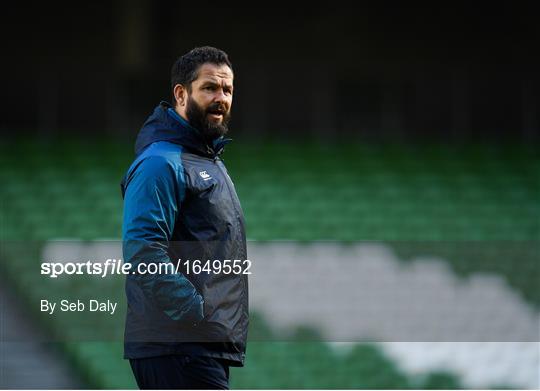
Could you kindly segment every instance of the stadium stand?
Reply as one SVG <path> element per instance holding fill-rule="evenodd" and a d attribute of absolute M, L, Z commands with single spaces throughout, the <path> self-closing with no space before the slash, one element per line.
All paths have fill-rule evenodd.
<path fill-rule="evenodd" d="M 262 242 L 284 240 L 302 243 L 329 241 L 345 245 L 362 241 L 384 241 L 392 244 L 395 251 L 404 262 L 415 255 L 414 243 L 432 243 L 431 253 L 443 257 L 458 276 L 470 276 L 476 273 L 491 273 L 501 277 L 537 314 L 540 307 L 539 275 L 540 203 L 540 155 L 534 147 L 522 145 L 325 145 L 271 143 L 263 145 L 237 144 L 232 143 L 224 155 L 229 172 L 235 183 L 245 212 L 249 240 Z M 119 181 L 132 160 L 131 148 L 116 142 L 95 143 L 72 140 L 59 143 L 21 141 L 0 143 L 0 231 L 3 244 L 0 253 L 1 280 L 32 307 L 44 296 L 62 298 L 66 292 L 123 296 L 123 281 L 119 279 L 108 281 L 69 278 L 47 281 L 38 272 L 44 248 L 50 240 L 67 240 L 87 242 L 120 239 L 122 204 Z M 246 368 L 232 370 L 232 388 L 435 388 L 453 389 L 469 385 L 457 374 L 443 368 L 413 375 L 400 366 L 376 343 L 357 344 L 344 350 L 302 334 L 310 331 L 298 329 L 292 341 L 272 342 L 272 331 L 263 315 L 253 310 Z M 117 320 L 105 320 L 95 327 L 109 330 L 107 340 L 78 335 L 78 330 L 84 333 L 95 319 L 82 316 L 75 321 L 65 316 L 49 317 L 41 315 L 34 319 L 57 340 L 62 340 L 64 354 L 91 388 L 135 388 L 128 362 L 121 359 L 123 324 Z M 471 262 L 471 251 L 460 251 L 456 243 L 492 243 L 497 262 Z M 493 259 L 485 244 L 477 256 Z M 482 386 L 516 386 L 509 378 L 507 384 L 486 384 Z"/>

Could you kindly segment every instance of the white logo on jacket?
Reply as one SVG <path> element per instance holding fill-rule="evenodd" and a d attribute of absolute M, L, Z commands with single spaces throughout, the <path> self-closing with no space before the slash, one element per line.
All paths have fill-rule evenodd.
<path fill-rule="evenodd" d="M 200 173 L 199 171 L 199 175 L 200 175 L 202 179 L 206 181 L 207 180 L 212 179 L 210 175 L 205 171 L 201 171 Z"/>

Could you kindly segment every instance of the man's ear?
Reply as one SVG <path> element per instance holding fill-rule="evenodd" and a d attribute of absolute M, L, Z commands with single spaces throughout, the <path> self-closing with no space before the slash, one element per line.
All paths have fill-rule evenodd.
<path fill-rule="evenodd" d="M 176 84 L 174 87 L 173 92 L 176 102 L 178 106 L 185 106 L 187 97 L 187 91 L 184 86 L 180 84 Z"/>

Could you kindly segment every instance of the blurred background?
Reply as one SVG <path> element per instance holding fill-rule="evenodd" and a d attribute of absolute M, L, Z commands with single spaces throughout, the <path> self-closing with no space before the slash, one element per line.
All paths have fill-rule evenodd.
<path fill-rule="evenodd" d="M 425 6 L 387 2 L 359 3 L 352 8 L 341 2 L 311 2 L 307 5 L 273 2 L 271 6 L 239 6 L 221 2 L 119 1 L 63 5 L 46 2 L 2 9 L 2 115 L 0 122 L 0 295 L 1 305 L 0 388 L 134 388 L 128 363 L 122 359 L 123 316 L 98 326 L 117 330 L 117 338 L 78 341 L 74 338 L 58 338 L 80 327 L 97 327 L 91 320 L 41 316 L 37 308 L 40 297 L 103 293 L 123 299 L 123 281 L 70 280 L 59 284 L 46 283 L 38 268 L 45 254 L 58 254 L 58 241 L 69 241 L 82 254 L 121 237 L 122 202 L 118 184 L 133 158 L 133 145 L 139 128 L 161 99 L 170 101 L 169 69 L 176 58 L 196 46 L 211 45 L 227 51 L 235 70 L 235 93 L 230 136 L 234 139 L 223 156 L 244 208 L 251 254 L 260 259 L 287 259 L 291 272 L 319 259 L 348 259 L 351 273 L 364 277 L 363 285 L 382 292 L 375 282 L 384 281 L 387 291 L 405 293 L 411 307 L 435 291 L 451 299 L 468 331 L 465 338 L 438 339 L 374 337 L 354 323 L 344 331 L 339 323 L 317 323 L 307 314 L 288 314 L 270 302 L 283 303 L 294 288 L 315 294 L 313 281 L 299 275 L 296 284 L 276 292 L 271 279 L 251 281 L 252 317 L 246 367 L 232 370 L 232 388 L 538 388 L 540 383 L 539 338 L 517 338 L 515 330 L 538 330 L 540 315 L 540 150 L 540 64 L 538 15 L 531 2 L 481 5 L 456 2 Z M 496 338 L 482 337 L 487 322 L 474 323 L 477 308 L 491 309 Z M 414 308 L 400 307 L 403 319 L 413 319 Z M 456 317 L 443 311 L 437 319 L 442 325 Z M 389 306 L 395 301 L 375 295 L 375 301 Z M 329 304 L 324 319 L 340 313 Z M 393 320 L 375 317 L 381 327 Z M 286 329 L 288 339 L 272 337 Z M 360 284 L 344 286 L 357 294 Z"/>

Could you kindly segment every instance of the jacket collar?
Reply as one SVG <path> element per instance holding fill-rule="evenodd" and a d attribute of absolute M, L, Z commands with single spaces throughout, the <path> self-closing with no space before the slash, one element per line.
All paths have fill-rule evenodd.
<path fill-rule="evenodd" d="M 137 137 L 135 145 L 135 152 L 137 156 L 147 147 L 151 144 L 158 141 L 166 141 L 181 145 L 191 152 L 204 156 L 214 158 L 220 155 L 224 151 L 224 146 L 233 140 L 221 137 L 214 141 L 213 145 L 208 144 L 197 129 L 193 127 L 176 113 L 170 113 L 169 109 L 174 110 L 168 102 L 162 101 L 144 123 Z"/>

